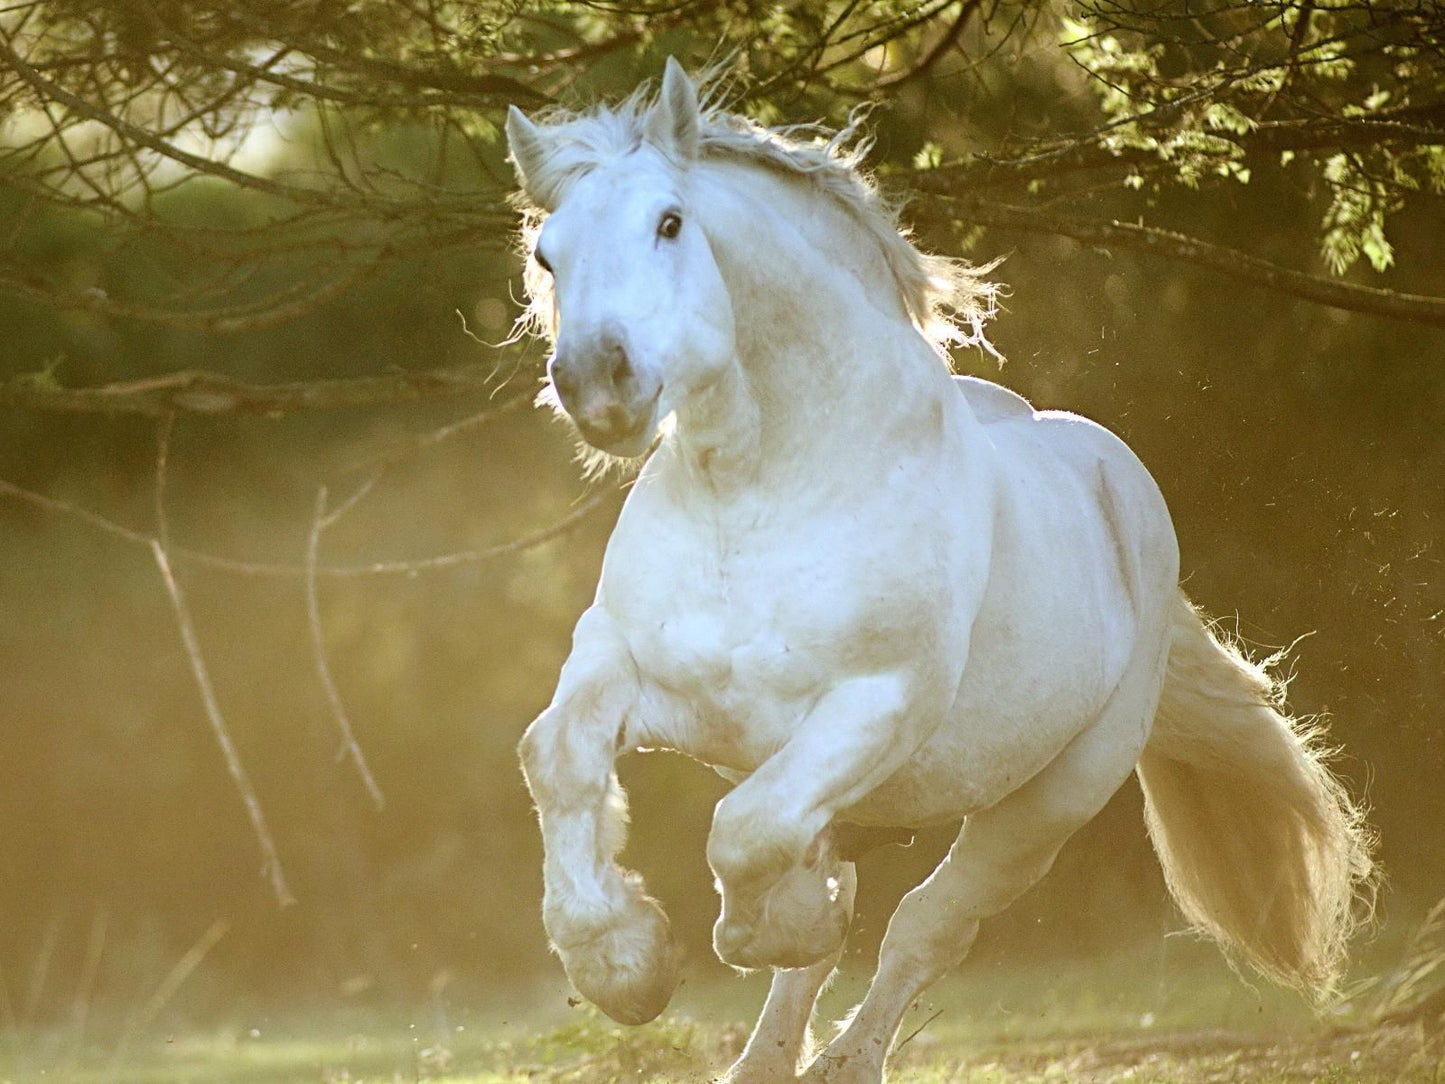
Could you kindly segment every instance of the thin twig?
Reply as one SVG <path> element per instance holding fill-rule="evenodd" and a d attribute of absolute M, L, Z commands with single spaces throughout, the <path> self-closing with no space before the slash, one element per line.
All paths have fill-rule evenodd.
<path fill-rule="evenodd" d="M 152 553 L 167 591 L 196 684 L 201 695 L 208 720 L 225 759 L 227 768 L 240 793 L 263 857 L 263 872 L 269 879 L 278 903 L 283 908 L 297 902 L 286 881 L 281 863 L 257 796 L 229 734 L 203 657 L 191 614 L 167 556 L 169 531 L 165 508 L 166 471 L 172 418 L 168 416 L 160 426 L 157 458 L 156 489 L 157 537 L 150 539 Z"/>
<path fill-rule="evenodd" d="M 4 976 L 3 971 L 0 971 L 0 1021 L 4 1026 L 7 1038 L 13 1043 L 16 1037 L 18 1023 L 13 1003 L 10 996 L 8 983 Z"/>
<path fill-rule="evenodd" d="M 296 899 L 289 888 L 274 844 L 257 797 L 231 740 L 218 704 L 204 661 L 189 611 L 166 556 L 166 552 L 158 540 L 151 540 L 152 551 L 166 587 L 198 688 L 201 693 L 208 719 L 225 758 L 228 770 L 239 789 L 263 856 L 263 872 L 268 876 L 279 905 L 285 907 L 295 903 Z"/>
<path fill-rule="evenodd" d="M 35 959 L 32 965 L 30 979 L 27 989 L 20 1019 L 21 1025 L 27 1028 L 35 1022 L 41 1000 L 48 981 L 50 968 L 60 930 L 60 914 L 54 914 L 48 923 Z"/>
<path fill-rule="evenodd" d="M 1070 237 L 1088 245 L 1127 248 L 1190 263 L 1235 279 L 1331 307 L 1436 327 L 1445 327 L 1445 297 L 1413 294 L 1324 278 L 1280 266 L 1240 250 L 1229 248 L 1173 231 L 1128 222 L 1091 220 L 1052 215 L 1028 208 L 962 197 L 938 196 L 938 201 L 948 204 L 965 220 L 985 226 Z"/>
<path fill-rule="evenodd" d="M 349 755 L 377 811 L 384 810 L 385 800 L 357 741 L 327 659 L 317 591 L 317 572 L 320 541 L 323 532 L 337 517 L 327 517 L 327 488 L 323 485 L 318 491 L 306 556 L 305 592 L 315 665 L 343 741 L 343 754 Z M 342 506 L 341 514 L 353 507 L 363 492 L 370 489 L 368 484 Z"/>
<path fill-rule="evenodd" d="M 480 562 L 515 553 L 537 546 L 569 532 L 603 503 L 611 491 L 607 489 L 599 489 L 583 500 L 567 515 L 550 525 L 508 542 L 479 549 L 462 551 L 409 561 L 378 562 L 351 566 L 332 566 L 330 574 L 338 576 L 349 576 L 383 574 L 408 574 Z"/>
<path fill-rule="evenodd" d="M 880 78 L 867 88 L 869 93 L 887 89 L 896 88 L 925 76 L 957 42 L 970 17 L 980 5 L 983 0 L 964 0 L 954 21 L 941 37 L 919 62 L 894 74 Z"/>
<path fill-rule="evenodd" d="M 358 377 L 323 379 L 272 384 L 252 384 L 217 373 L 186 370 L 143 379 L 82 388 L 68 388 L 28 375 L 0 383 L 0 405 L 64 412 L 147 415 L 156 417 L 175 413 L 276 415 L 304 411 L 400 404 L 428 398 L 456 396 L 483 391 L 495 370 L 495 365 L 466 365 L 447 368 Z"/>
<path fill-rule="evenodd" d="M 123 1059 L 135 1034 L 151 1024 L 213 948 L 228 931 L 230 924 L 226 919 L 217 919 L 181 957 L 164 978 L 144 1007 L 130 1021 L 110 1060 L 110 1068 L 113 1072 Z"/>
<path fill-rule="evenodd" d="M 409 560 L 384 561 L 355 565 L 317 565 L 318 577 L 345 578 L 375 575 L 408 575 L 431 570 L 480 563 L 542 545 L 569 532 L 600 506 L 609 490 L 598 490 L 559 521 L 508 542 L 480 549 L 456 552 Z M 73 503 L 43 495 L 0 479 L 0 495 L 10 496 L 43 510 L 73 517 L 117 538 L 149 548 L 156 542 L 155 536 L 134 530 Z M 276 578 L 303 578 L 306 573 L 304 566 L 267 562 L 255 562 L 221 556 L 185 547 L 170 547 L 167 554 L 176 560 L 200 567 L 242 575 Z"/>
<path fill-rule="evenodd" d="M 534 399 L 532 392 L 528 390 L 507 397 L 499 402 L 493 400 L 484 410 L 469 414 L 457 420 L 415 436 L 399 440 L 378 454 L 348 465 L 344 470 L 348 474 L 370 469 L 374 471 L 373 481 L 384 471 L 403 459 L 436 446 L 458 435 L 488 423 L 501 416 L 519 411 L 531 405 Z"/>
<path fill-rule="evenodd" d="M 108 921 L 108 910 L 102 905 L 97 905 L 92 921 L 85 955 L 71 1007 L 72 1051 L 77 1054 L 83 1042 L 106 940 Z"/>
<path fill-rule="evenodd" d="M 945 1010 L 939 1009 L 893 1048 L 893 1053 L 895 1054 L 920 1034 L 928 1026 L 942 1015 Z"/>

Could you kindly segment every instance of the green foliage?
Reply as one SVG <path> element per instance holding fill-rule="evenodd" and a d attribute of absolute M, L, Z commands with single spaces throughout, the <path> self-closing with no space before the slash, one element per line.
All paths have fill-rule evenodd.
<path fill-rule="evenodd" d="M 1247 183 L 1260 169 L 1284 167 L 1298 156 L 1312 163 L 1322 181 L 1319 249 L 1331 273 L 1343 274 L 1364 257 L 1378 273 L 1394 265 L 1394 249 L 1386 236 L 1387 225 L 1426 174 L 1434 187 L 1439 164 L 1430 139 L 1445 112 L 1445 39 L 1440 24 L 1418 5 L 1381 0 L 1358 4 L 1282 3 L 1268 20 L 1251 21 L 1246 8 L 1224 5 L 1210 12 L 1169 5 L 1144 10 L 1103 0 L 1086 6 L 1088 17 L 1063 20 L 1063 36 L 1072 59 L 1084 69 L 1106 123 L 1100 130 L 1100 145 L 1133 165 L 1119 180 L 1125 188 L 1146 190 L 1154 197 L 1170 185 L 1196 191 L 1215 178 Z M 1292 144 L 1271 161 L 1253 149 L 1282 141 Z M 1169 30 L 1167 20 L 1174 14 L 1193 20 L 1189 34 Z M 1426 55 L 1434 58 L 1433 67 L 1419 63 Z"/>
<path fill-rule="evenodd" d="M 1384 232 L 1386 215 L 1400 204 L 1391 187 L 1377 174 L 1366 169 L 1364 160 L 1358 156 L 1342 153 L 1330 157 L 1324 164 L 1322 174 L 1333 196 L 1323 219 L 1320 243 L 1322 254 L 1334 273 L 1343 274 L 1364 255 L 1376 271 L 1382 272 L 1394 263 L 1394 251 Z M 1376 160 L 1376 165 L 1388 168 L 1396 164 L 1393 160 Z"/>

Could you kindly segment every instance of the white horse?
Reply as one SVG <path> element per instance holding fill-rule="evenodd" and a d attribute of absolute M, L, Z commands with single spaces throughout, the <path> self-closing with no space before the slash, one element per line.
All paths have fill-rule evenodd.
<path fill-rule="evenodd" d="M 726 963 L 775 970 L 766 1006 L 729 1081 L 879 1081 L 903 1013 L 919 992 L 965 956 L 979 924 L 1045 875 L 1061 846 L 1137 769 L 1154 846 L 1185 916 L 1270 977 L 1317 991 L 1332 987 L 1371 862 L 1369 832 L 1309 733 L 1286 717 L 1270 677 L 1213 635 L 1179 591 L 1176 537 L 1157 486 L 1123 442 L 1082 417 L 1046 411 L 989 382 L 950 376 L 940 343 L 961 322 L 976 337 L 991 296 L 977 273 L 913 248 L 849 155 L 699 105 L 696 87 L 670 60 L 659 96 L 534 123 L 513 108 L 507 136 L 532 211 L 526 232 L 533 315 L 554 344 L 550 389 L 589 445 L 613 456 L 638 457 L 663 435 L 630 492 L 607 549 L 595 603 L 580 617 L 553 702 L 527 730 L 520 752 L 545 839 L 545 928 L 575 988 L 620 1022 L 642 1023 L 662 1011 L 678 981 L 678 956 L 664 915 L 636 875 L 617 866 L 627 815 L 613 760 L 638 746 L 677 749 L 705 761 L 738 785 L 717 805 L 706 853 L 723 899 L 713 944 Z M 850 918 L 855 873 L 845 841 L 860 826 L 920 826 L 962 818 L 964 826 L 945 861 L 902 900 L 889 925 L 873 983 L 850 1023 L 808 1064 L 808 1023 L 817 993 L 838 960 Z"/>

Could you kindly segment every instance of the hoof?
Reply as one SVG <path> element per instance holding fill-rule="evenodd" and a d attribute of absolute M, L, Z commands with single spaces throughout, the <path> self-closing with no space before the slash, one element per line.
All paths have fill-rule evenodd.
<path fill-rule="evenodd" d="M 655 901 L 639 895 L 604 930 L 582 941 L 555 945 L 570 981 L 580 994 L 618 1023 L 633 1025 L 643 1024 L 657 1017 L 667 1005 L 679 982 L 681 953 L 673 939 L 666 916 Z"/>
<path fill-rule="evenodd" d="M 796 1084 L 883 1084 L 884 1075 L 882 1065 L 859 1057 L 846 1055 L 828 1055 L 825 1051 L 817 1057 L 796 1080 Z"/>
<path fill-rule="evenodd" d="M 807 967 L 835 953 L 843 945 L 850 919 L 849 903 L 840 896 L 836 884 L 821 869 L 797 866 L 788 871 L 761 899 L 749 906 L 740 906 L 725 894 L 723 911 L 714 927 L 714 948 L 720 959 L 733 966 L 748 969 L 773 968 L 790 969 Z"/>
<path fill-rule="evenodd" d="M 716 1084 L 795 1084 L 798 1079 L 796 1071 L 788 1067 L 780 1061 L 767 1066 L 739 1061 L 732 1066 L 717 1080 Z"/>

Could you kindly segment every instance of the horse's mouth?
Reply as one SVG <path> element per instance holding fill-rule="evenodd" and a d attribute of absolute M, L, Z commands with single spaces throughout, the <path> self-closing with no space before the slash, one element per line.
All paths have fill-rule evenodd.
<path fill-rule="evenodd" d="M 633 421 L 603 426 L 589 425 L 578 419 L 573 419 L 582 438 L 590 446 L 607 454 L 629 459 L 641 455 L 650 446 L 655 426 L 656 402 L 655 398 L 638 411 Z"/>

